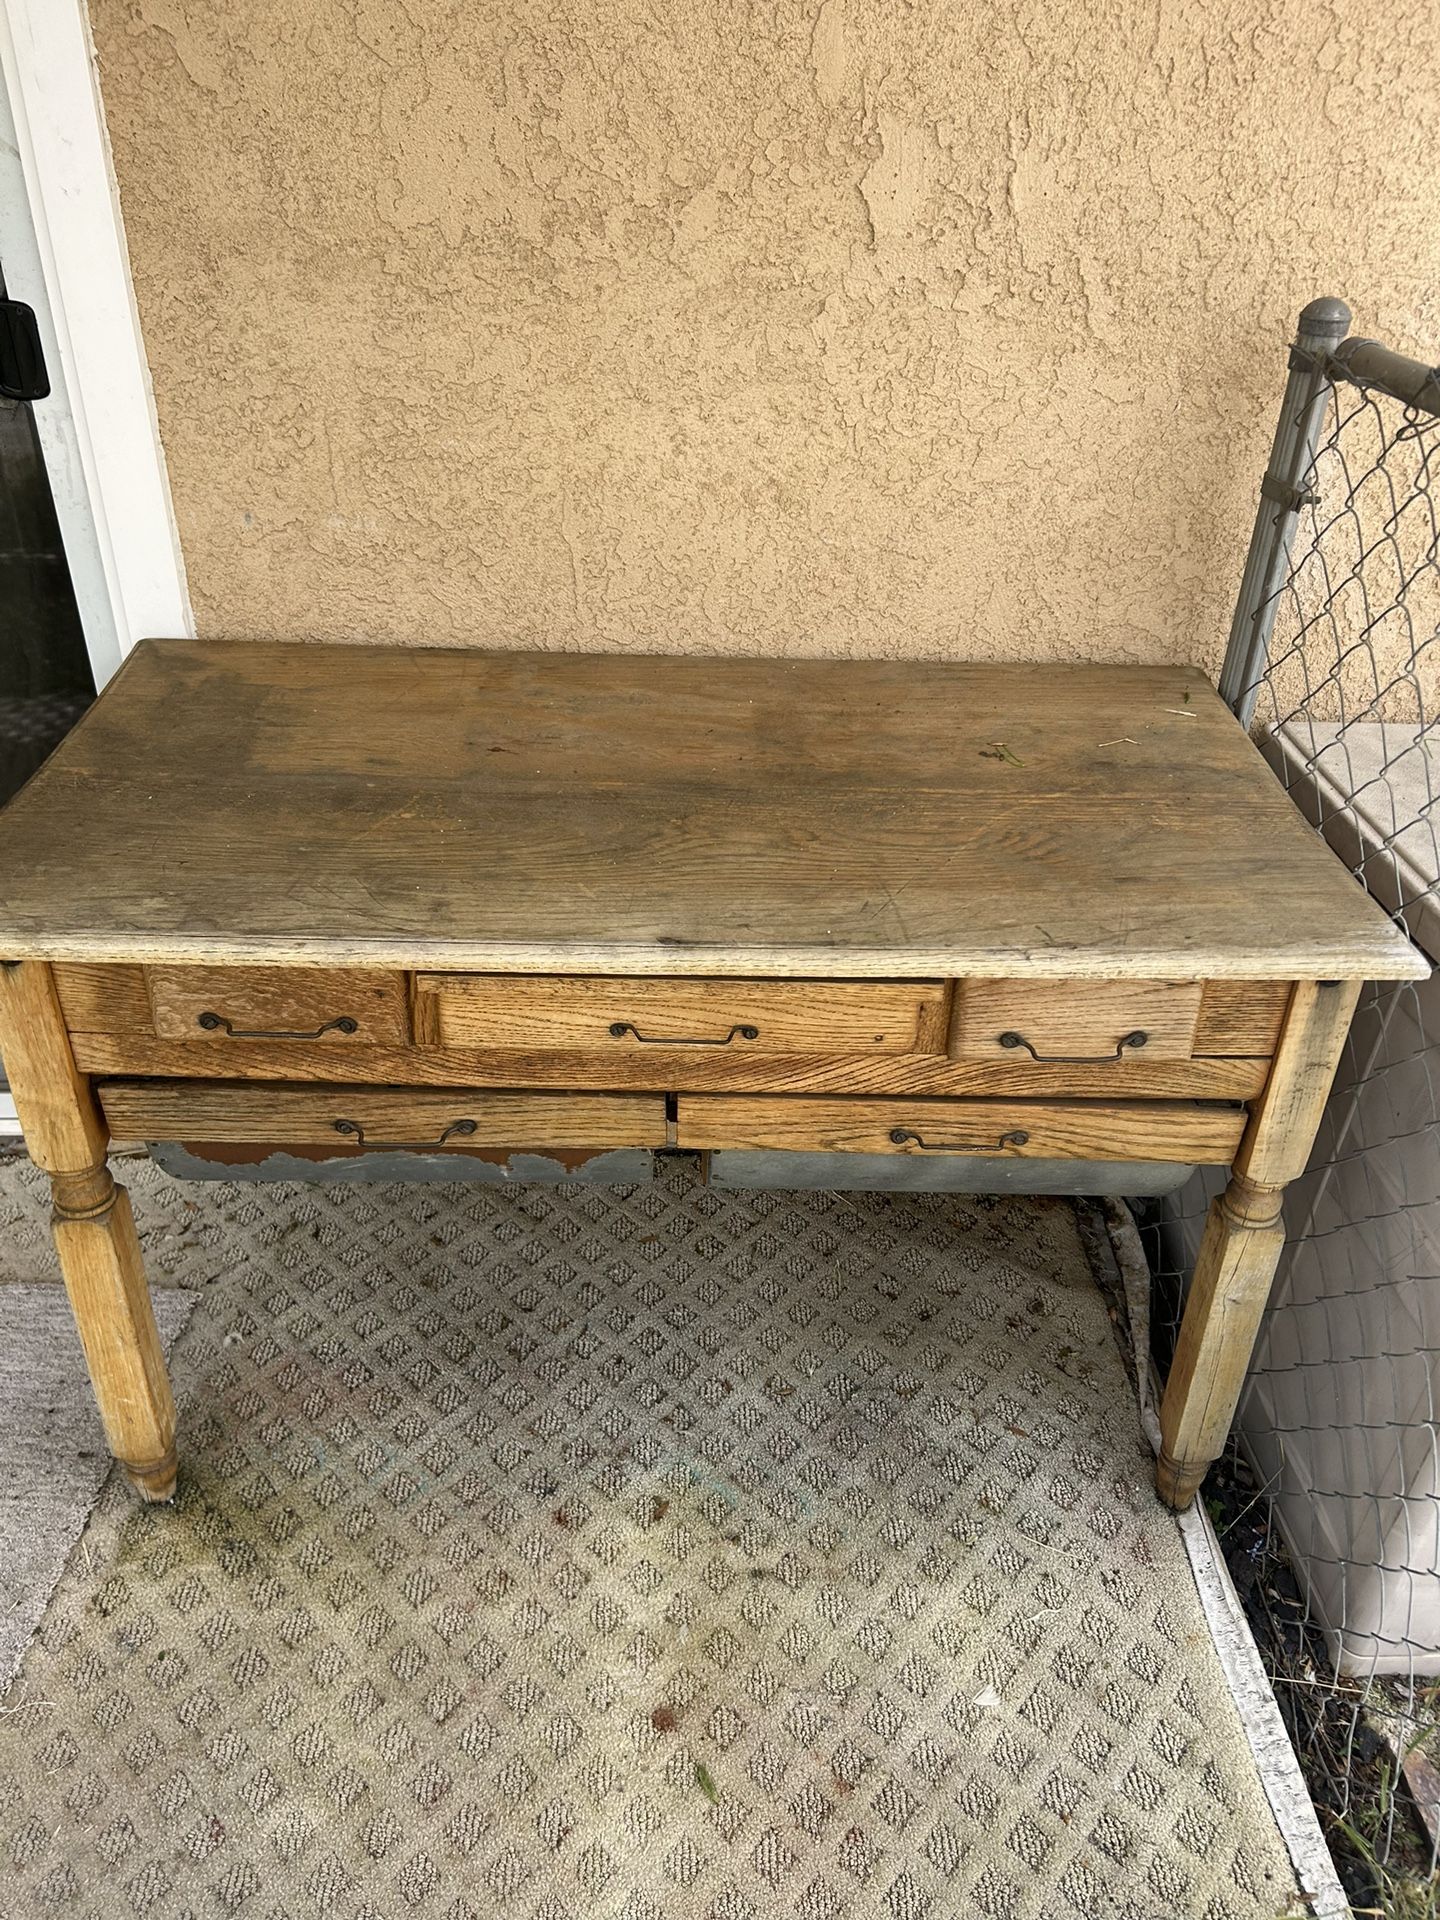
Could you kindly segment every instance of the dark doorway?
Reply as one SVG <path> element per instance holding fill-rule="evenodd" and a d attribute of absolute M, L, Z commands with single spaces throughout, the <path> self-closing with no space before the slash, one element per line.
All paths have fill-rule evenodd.
<path fill-rule="evenodd" d="M 94 698 L 95 688 L 30 404 L 0 397 L 0 805 L 10 798 L 47 757 Z"/>

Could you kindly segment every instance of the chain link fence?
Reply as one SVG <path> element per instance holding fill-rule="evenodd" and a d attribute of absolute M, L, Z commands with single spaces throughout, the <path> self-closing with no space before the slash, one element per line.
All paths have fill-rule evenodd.
<path fill-rule="evenodd" d="M 1437 1446 L 1440 1364 L 1440 979 L 1367 985 L 1308 1171 L 1286 1196 L 1287 1243 L 1230 1449 L 1205 1494 L 1356 1911 L 1440 1916 L 1440 1457 Z M 1339 301 L 1315 301 L 1302 316 L 1221 686 L 1299 807 L 1360 880 L 1433 960 L 1440 960 L 1440 837 L 1434 807 L 1440 760 L 1440 372 L 1365 341 L 1345 339 L 1350 314 Z M 1224 1177 L 1196 1179 L 1170 1199 L 1136 1204 L 1155 1282 L 1156 1363 L 1166 1366 L 1207 1204 Z"/>

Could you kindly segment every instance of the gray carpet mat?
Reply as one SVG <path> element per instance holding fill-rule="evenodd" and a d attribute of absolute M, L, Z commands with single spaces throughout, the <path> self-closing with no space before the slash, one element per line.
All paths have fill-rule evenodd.
<path fill-rule="evenodd" d="M 9 1684 L 104 1485 L 112 1464 L 63 1288 L 55 1284 L 0 1286 L 0 1506 L 0 1693 Z M 155 1307 L 163 1344 L 169 1349 L 193 1308 L 195 1295 L 157 1289 Z"/>
<path fill-rule="evenodd" d="M 126 1170 L 151 1244 L 176 1230 L 208 1280 L 173 1363 L 182 1410 L 181 1494 L 173 1510 L 142 1508 L 111 1478 L 0 1712 L 0 1914 L 13 1915 L 482 1920 L 918 1920 L 976 1914 L 996 1920 L 1265 1920 L 1298 1909 L 1294 1882 L 1213 1651 L 1173 1521 L 1156 1503 L 1125 1373 L 1067 1204 L 1032 1200 L 716 1193 L 683 1168 L 636 1189 L 179 1187 L 143 1163 Z"/>

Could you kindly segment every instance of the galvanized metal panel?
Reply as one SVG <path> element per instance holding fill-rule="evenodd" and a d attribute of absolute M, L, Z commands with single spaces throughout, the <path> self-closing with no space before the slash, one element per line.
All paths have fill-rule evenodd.
<path fill-rule="evenodd" d="M 710 1183 L 722 1188 L 752 1188 L 1069 1195 L 1159 1195 L 1178 1190 L 1195 1170 L 1182 1164 L 928 1154 L 879 1154 L 724 1148 L 708 1154 Z"/>
<path fill-rule="evenodd" d="M 320 1185 L 406 1181 L 467 1182 L 492 1185 L 579 1183 L 632 1186 L 652 1179 L 654 1156 L 651 1150 L 629 1148 L 600 1151 L 582 1160 L 567 1156 L 572 1165 L 539 1152 L 520 1152 L 490 1159 L 477 1154 L 396 1152 L 363 1153 L 319 1159 L 276 1150 L 262 1160 L 206 1159 L 179 1142 L 155 1142 L 149 1148 L 153 1161 L 174 1177 L 190 1180 L 311 1182 Z"/>

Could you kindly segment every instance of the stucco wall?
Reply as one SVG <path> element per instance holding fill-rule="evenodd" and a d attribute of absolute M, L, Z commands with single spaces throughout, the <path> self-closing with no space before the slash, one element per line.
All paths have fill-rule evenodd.
<path fill-rule="evenodd" d="M 90 0 L 103 90 L 190 584 L 202 632 L 632 649 L 1219 660 L 1296 308 L 1315 291 L 1345 293 L 1362 328 L 1428 357 L 1440 350 L 1440 13 L 1431 0 L 1158 0 L 1158 4 L 857 0 L 705 5 L 692 0 Z"/>

